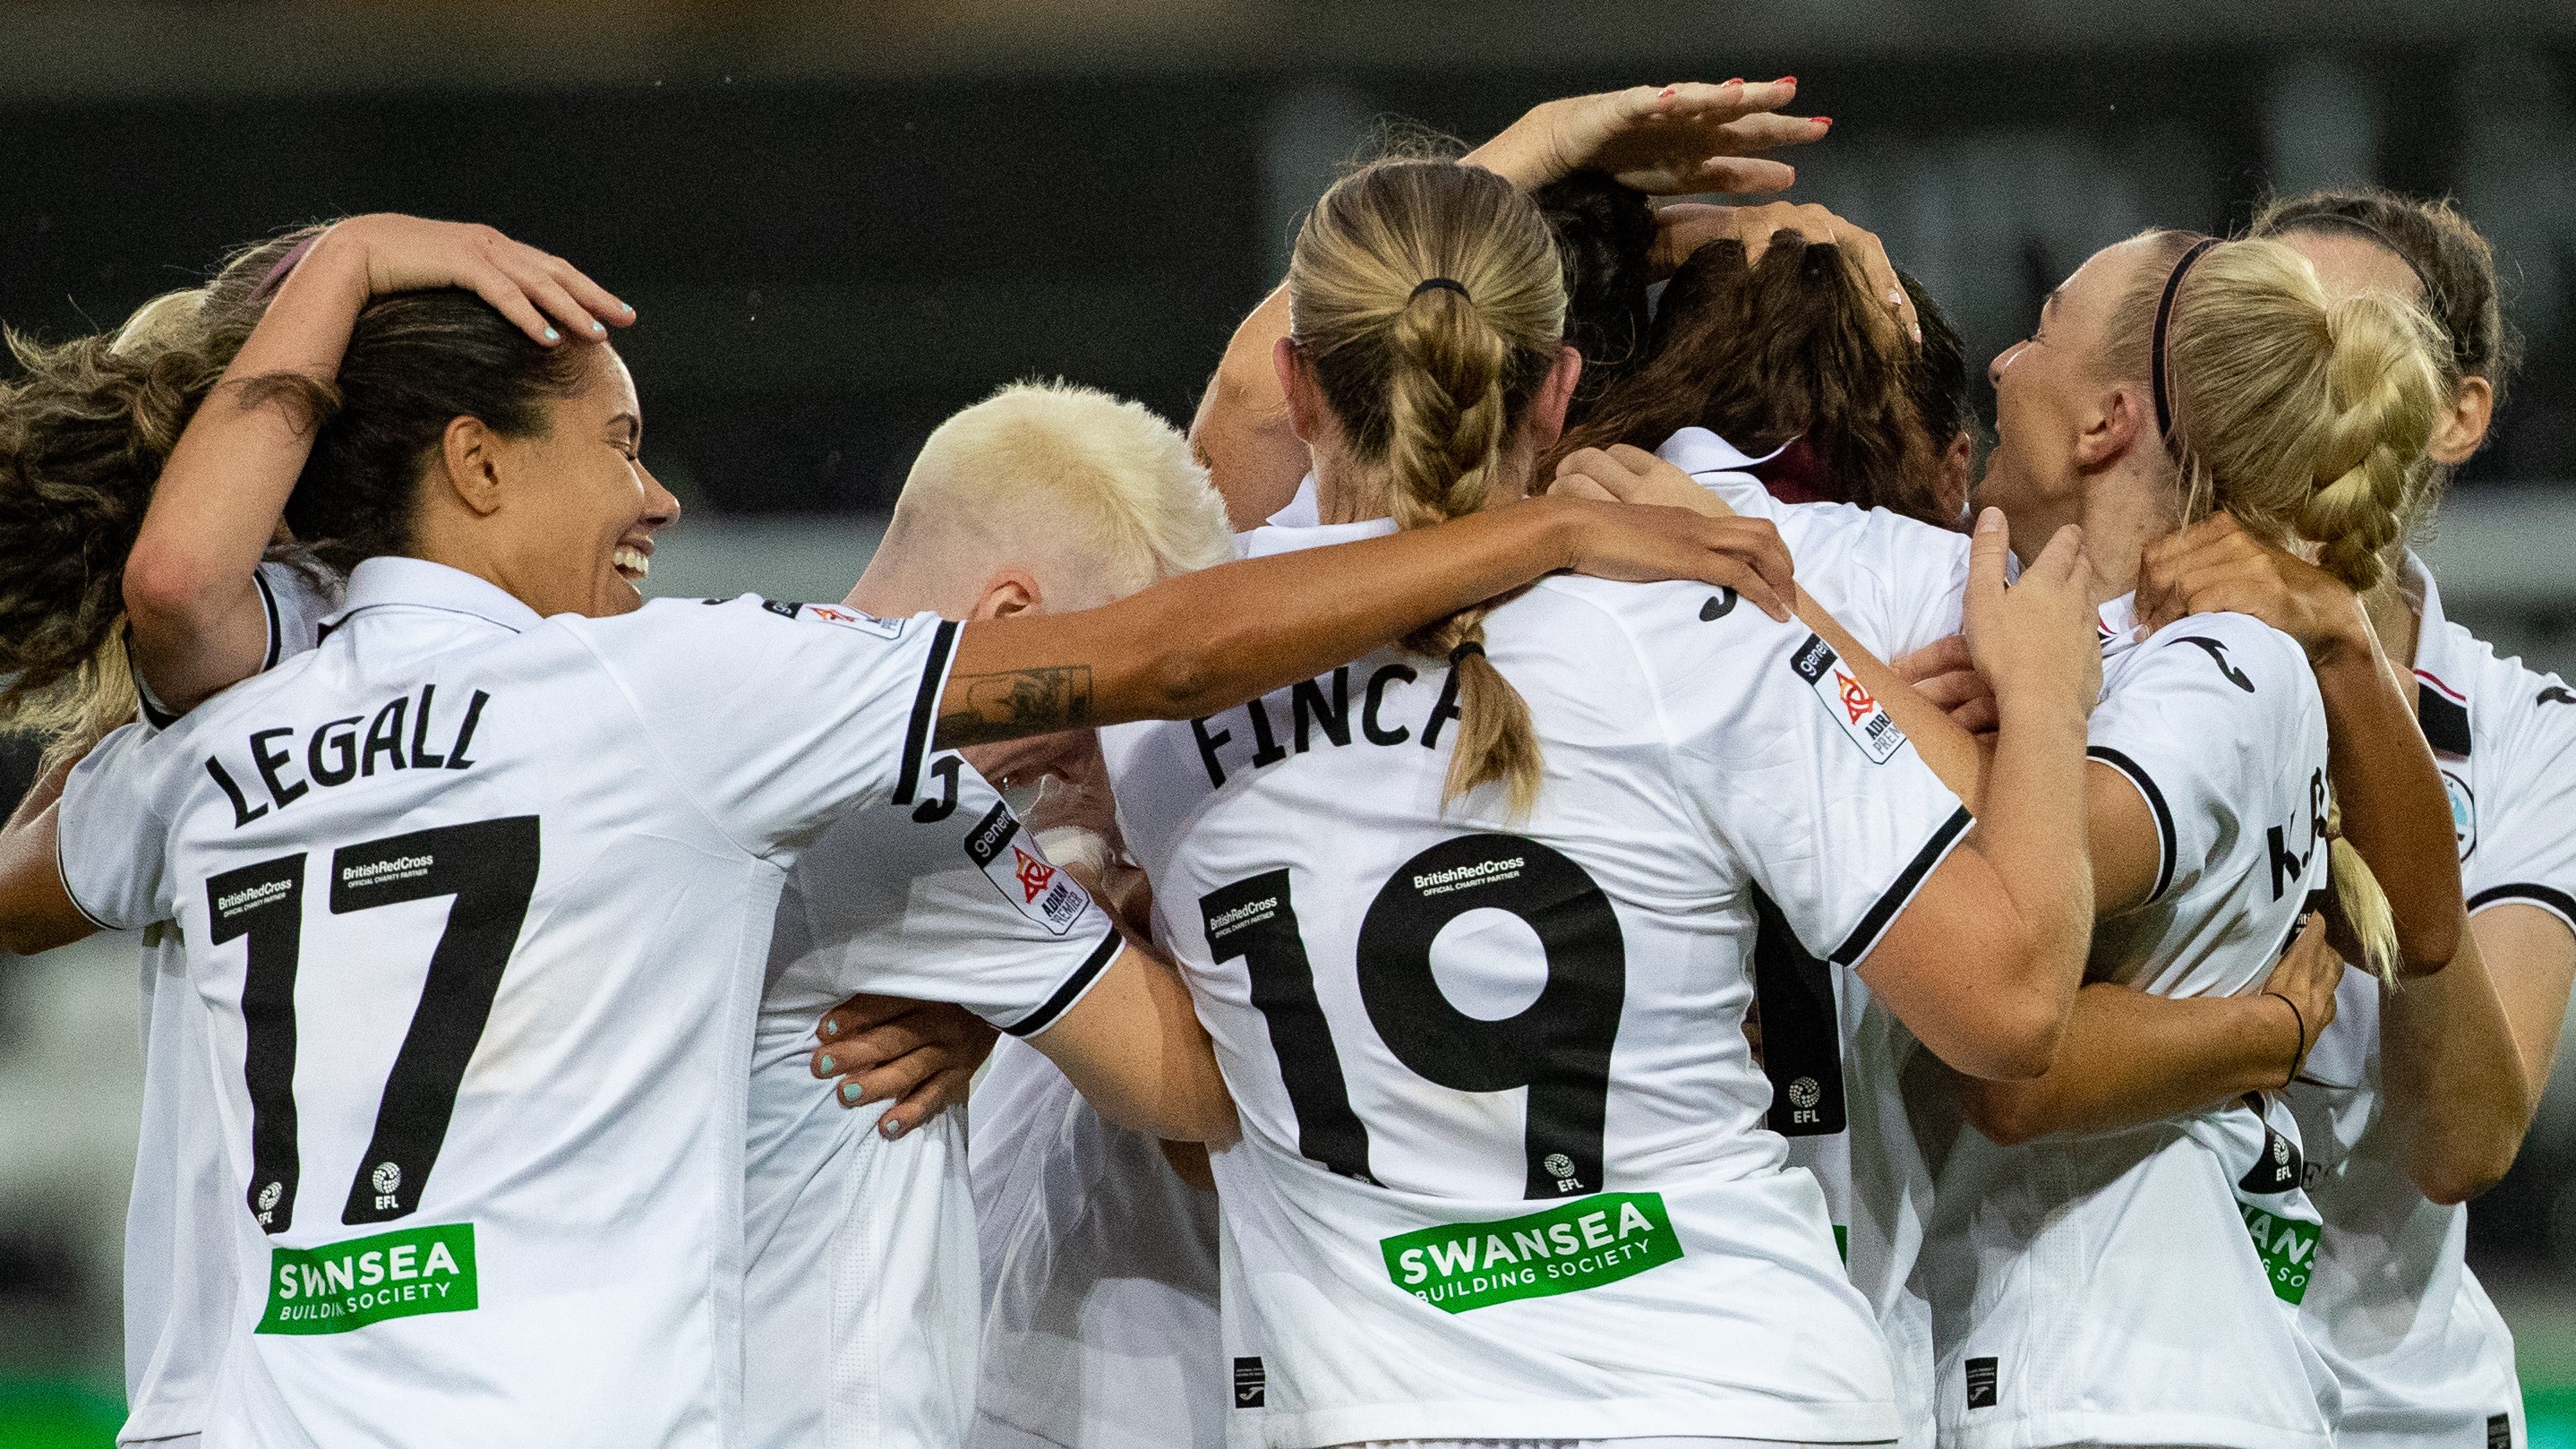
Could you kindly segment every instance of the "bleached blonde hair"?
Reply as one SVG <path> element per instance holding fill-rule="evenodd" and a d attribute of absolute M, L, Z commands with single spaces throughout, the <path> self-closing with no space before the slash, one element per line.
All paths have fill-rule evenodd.
<path fill-rule="evenodd" d="M 1015 383 L 950 417 L 926 440 L 909 473 L 888 536 L 928 522 L 974 526 L 987 533 L 1042 523 L 1053 547 L 1095 568 L 1114 594 L 1124 596 L 1165 578 L 1230 560 L 1233 540 L 1223 502 L 1179 430 L 1139 403 L 1059 380 Z"/>

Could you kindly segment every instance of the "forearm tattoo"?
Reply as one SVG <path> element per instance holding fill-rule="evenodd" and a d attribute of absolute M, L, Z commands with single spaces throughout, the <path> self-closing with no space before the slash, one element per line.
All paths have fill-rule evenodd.
<path fill-rule="evenodd" d="M 1029 668 L 998 673 L 953 677 L 950 682 L 952 698 L 962 691 L 963 707 L 940 715 L 935 742 L 938 749 L 960 748 L 1083 726 L 1090 722 L 1091 670 L 1086 665 Z"/>

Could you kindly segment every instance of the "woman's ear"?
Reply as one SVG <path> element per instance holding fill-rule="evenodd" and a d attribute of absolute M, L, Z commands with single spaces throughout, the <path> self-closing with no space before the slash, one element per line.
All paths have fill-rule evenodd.
<path fill-rule="evenodd" d="M 2488 378 L 2473 375 L 2462 378 L 2451 405 L 2437 421 L 2426 452 L 2433 461 L 2444 466 L 2455 466 L 2466 461 L 2482 445 L 2490 426 L 2494 401 L 2494 389 Z"/>
<path fill-rule="evenodd" d="M 1281 335 L 1274 343 L 1272 359 L 1275 374 L 1285 400 L 1291 431 L 1302 441 L 1313 447 L 1329 415 L 1329 406 L 1293 338 Z"/>
<path fill-rule="evenodd" d="M 1561 436 L 1573 393 L 1579 380 L 1582 364 L 1581 353 L 1572 345 L 1561 345 L 1555 362 L 1533 401 L 1524 424 L 1535 450 L 1544 450 Z"/>
<path fill-rule="evenodd" d="M 1043 612 L 1043 591 L 1032 574 L 1017 565 L 1003 565 L 987 579 L 967 617 L 968 622 L 986 621 L 1018 614 Z"/>
<path fill-rule="evenodd" d="M 441 436 L 440 461 L 448 485 L 466 508 L 480 517 L 496 511 L 501 503 L 501 481 L 498 476 L 499 439 L 479 418 L 460 416 L 452 420 Z"/>
<path fill-rule="evenodd" d="M 2119 386 L 2106 389 L 2096 409 L 2081 421 L 2074 443 L 2072 460 L 2078 472 L 2096 472 L 2116 464 L 2152 432 L 2152 424 L 2147 420 L 2144 401 L 2132 387 Z"/>
<path fill-rule="evenodd" d="M 1968 503 L 1974 475 L 1974 443 L 1972 435 L 1965 429 L 1954 434 L 1940 454 L 1935 481 L 1935 497 L 1943 517 L 1959 520 L 1964 527 L 1968 516 Z"/>

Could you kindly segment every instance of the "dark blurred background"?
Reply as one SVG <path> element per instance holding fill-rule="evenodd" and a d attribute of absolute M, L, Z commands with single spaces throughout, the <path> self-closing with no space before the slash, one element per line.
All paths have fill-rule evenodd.
<path fill-rule="evenodd" d="M 2367 180 L 2453 198 L 2496 241 L 2530 358 L 2490 447 L 2466 469 L 2434 556 L 2459 617 L 2553 668 L 2576 662 L 2576 502 L 2567 489 L 2576 448 L 2576 4 L 2558 3 L 2112 3 L 2108 0 L 1773 0 L 1766 4 L 1412 4 L 1389 0 L 914 0 L 913 4 L 596 0 L 575 4 L 0 0 L 0 320 L 46 339 L 112 326 L 145 297 L 196 281 L 229 246 L 299 223 L 380 208 L 483 221 L 569 257 L 637 306 L 643 322 L 622 339 L 647 407 L 647 458 L 693 511 L 654 581 L 667 593 L 764 586 L 813 598 L 854 576 L 915 447 L 937 420 L 1012 378 L 1057 374 L 1136 396 L 1184 422 L 1235 321 L 1276 280 L 1295 219 L 1382 118 L 1403 117 L 1474 141 L 1547 97 L 1646 81 L 1799 75 L 1801 113 L 1834 116 L 1831 139 L 1796 153 L 1796 199 L 1822 201 L 1876 230 L 1951 312 L 1980 360 L 2027 329 L 2041 295 L 2094 248 L 2147 225 L 2235 228 L 2268 190 Z M 114 1384 L 116 1238 L 133 1116 L 131 956 L 119 944 L 0 967 L 0 1443 L 14 1382 Z M 2576 1109 L 2557 1091 L 2516 1175 L 2472 1213 L 2475 1255 L 2516 1317 L 2533 1386 L 2576 1383 L 2576 1192 Z"/>

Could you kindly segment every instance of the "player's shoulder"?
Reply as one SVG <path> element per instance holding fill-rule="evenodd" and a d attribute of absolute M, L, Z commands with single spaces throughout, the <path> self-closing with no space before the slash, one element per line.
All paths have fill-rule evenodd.
<path fill-rule="evenodd" d="M 1592 629 L 1624 640 L 1654 661 L 1677 663 L 1699 657 L 1760 646 L 1774 633 L 1786 628 L 1743 599 L 1736 589 L 1690 581 L 1634 583 L 1568 575 L 1545 578 L 1525 596 L 1531 619 L 1564 636 Z"/>
<path fill-rule="evenodd" d="M 635 650 L 664 654 L 704 647 L 721 647 L 728 641 L 792 640 L 800 630 L 823 629 L 893 644 L 939 625 L 936 615 L 882 618 L 840 603 L 813 603 L 745 594 L 729 598 L 655 599 L 626 614 L 593 618 L 560 615 L 556 622 L 611 658 Z"/>
<path fill-rule="evenodd" d="M 2419 717 L 2435 749 L 2459 755 L 2500 751 L 2556 753 L 2576 744 L 2576 692 L 2556 674 L 2531 669 L 2517 656 L 2506 656 L 2456 622 L 2444 619 L 2426 631 L 2417 651 L 2414 672 L 2419 684 Z"/>
<path fill-rule="evenodd" d="M 2132 661 L 2128 670 L 2113 668 L 2112 673 L 2154 678 L 2162 688 L 2196 683 L 2220 699 L 2231 692 L 2256 700 L 2309 698 L 2315 695 L 2314 677 L 2302 648 L 2295 639 L 2252 616 L 2229 612 L 2192 615 L 2162 628 L 2131 650 Z"/>

